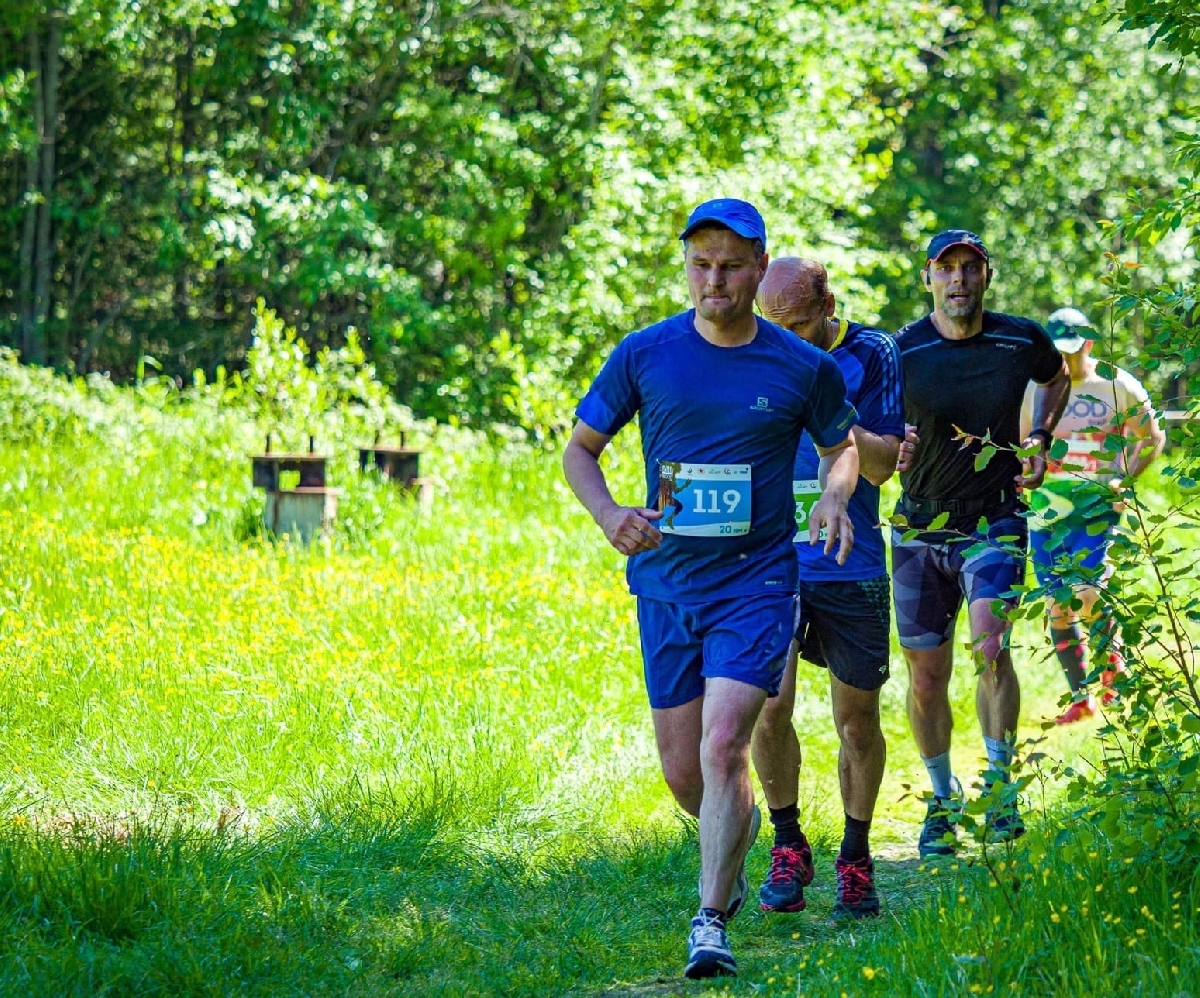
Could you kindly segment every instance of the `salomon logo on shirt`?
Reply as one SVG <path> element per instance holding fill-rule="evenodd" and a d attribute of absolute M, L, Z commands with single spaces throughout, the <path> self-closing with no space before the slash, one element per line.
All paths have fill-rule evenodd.
<path fill-rule="evenodd" d="M 769 401 L 767 397 L 758 397 L 755 404 L 750 407 L 752 411 L 765 412 L 774 412 L 773 408 L 769 405 Z"/>

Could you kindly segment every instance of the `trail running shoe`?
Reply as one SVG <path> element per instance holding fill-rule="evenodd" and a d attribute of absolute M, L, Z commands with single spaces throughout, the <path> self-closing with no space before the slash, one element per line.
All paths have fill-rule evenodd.
<path fill-rule="evenodd" d="M 1112 652 L 1109 656 L 1109 666 L 1101 672 L 1100 679 L 1101 684 L 1104 689 L 1101 698 L 1102 703 L 1106 706 L 1110 705 L 1119 695 L 1113 687 L 1117 675 L 1127 673 L 1127 669 L 1122 657 Z"/>
<path fill-rule="evenodd" d="M 957 849 L 956 819 L 959 802 L 953 798 L 933 798 L 928 802 L 926 815 L 918 843 L 919 857 L 924 858 L 954 855 Z"/>
<path fill-rule="evenodd" d="M 729 945 L 724 922 L 719 918 L 706 916 L 702 913 L 692 919 L 688 942 L 688 960 L 684 976 L 694 979 L 722 976 L 737 976 L 737 966 Z"/>
<path fill-rule="evenodd" d="M 880 905 L 873 878 L 873 859 L 869 856 L 857 861 L 848 861 L 839 856 L 835 862 L 837 881 L 836 900 L 831 915 L 836 919 L 854 919 L 878 916 L 880 912 Z"/>
<path fill-rule="evenodd" d="M 734 891 L 728 902 L 726 912 L 726 921 L 730 920 L 742 909 L 749 892 L 749 885 L 745 870 L 745 858 L 749 853 L 755 842 L 761 826 L 761 812 L 757 805 L 753 805 L 751 819 L 749 842 L 740 868 L 735 883 Z M 698 894 L 703 902 L 703 881 L 702 874 L 698 881 Z"/>
<path fill-rule="evenodd" d="M 764 911 L 775 912 L 800 912 L 806 907 L 803 888 L 812 882 L 814 874 L 812 851 L 807 839 L 801 834 L 801 844 L 794 846 L 776 846 L 772 848 L 770 868 L 766 879 L 759 891 L 760 908 Z"/>
<path fill-rule="evenodd" d="M 1015 798 L 990 807 L 985 814 L 987 841 L 991 843 L 1001 843 L 1014 840 L 1025 834 L 1026 828 Z M 984 787 L 984 795 L 991 793 L 991 784 Z"/>
<path fill-rule="evenodd" d="M 1098 709 L 1094 696 L 1088 695 L 1084 698 L 1073 702 L 1054 720 L 1057 725 L 1068 725 L 1093 716 L 1097 713 Z"/>

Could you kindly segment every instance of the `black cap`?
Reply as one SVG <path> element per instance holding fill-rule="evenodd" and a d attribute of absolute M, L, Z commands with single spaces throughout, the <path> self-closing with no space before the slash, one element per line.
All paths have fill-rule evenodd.
<path fill-rule="evenodd" d="M 950 229 L 935 235 L 929 244 L 927 252 L 927 260 L 936 261 L 948 250 L 955 246 L 965 246 L 976 252 L 986 263 L 991 259 L 982 239 L 976 234 L 966 229 Z"/>

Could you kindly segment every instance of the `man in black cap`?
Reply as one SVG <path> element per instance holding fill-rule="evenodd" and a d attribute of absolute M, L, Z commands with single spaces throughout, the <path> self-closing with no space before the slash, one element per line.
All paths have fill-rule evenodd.
<path fill-rule="evenodd" d="M 816 543 L 823 525 L 829 530 L 825 546 L 843 563 L 854 541 L 846 506 L 858 480 L 858 456 L 849 432 L 857 414 L 845 398 L 845 383 L 834 358 L 754 314 L 755 293 L 767 267 L 765 226 L 757 210 L 745 201 L 719 198 L 695 208 L 682 235 L 691 309 L 628 336 L 618 344 L 577 409 L 578 420 L 562 460 L 569 485 L 617 551 L 628 557 L 627 577 L 637 608 L 646 683 L 664 777 L 681 808 L 698 818 L 701 858 L 701 907 L 689 931 L 687 977 L 737 973 L 725 926 L 744 904 L 749 889 L 743 864 L 759 823 L 749 773 L 751 735 L 763 702 L 778 690 L 794 625 L 794 595 L 798 590 L 792 464 L 802 432 L 808 430 L 822 456 L 823 495 L 810 514 L 809 541 Z M 646 473 L 644 504 L 620 506 L 609 490 L 598 459 L 614 434 L 637 417 Z"/>
<path fill-rule="evenodd" d="M 1008 644 L 1010 623 L 993 609 L 996 600 L 1014 606 L 1013 588 L 1023 581 L 1027 534 L 1022 491 L 1040 486 L 1046 470 L 1046 453 L 1071 388 L 1063 358 L 1039 323 L 1027 319 L 983 310 L 983 299 L 993 277 L 988 250 L 975 233 L 955 228 L 932 238 L 921 277 L 933 300 L 933 313 L 896 333 L 903 364 L 906 420 L 914 425 L 920 446 L 902 443 L 900 463 L 903 493 L 895 511 L 908 527 L 892 531 L 893 595 L 898 632 L 909 670 L 908 713 L 914 736 L 934 790 L 918 844 L 921 856 L 950 855 L 955 849 L 955 819 L 959 790 L 950 765 L 951 712 L 948 694 L 956 617 L 965 597 L 977 675 L 976 706 L 989 764 L 984 777 L 985 793 L 995 781 L 1007 779 L 1014 753 L 1021 695 Z M 1011 796 L 985 816 L 992 842 L 1022 835 L 1025 826 Z M 1023 439 L 1019 429 L 1023 395 L 1030 380 L 1035 382 L 1030 432 Z"/>

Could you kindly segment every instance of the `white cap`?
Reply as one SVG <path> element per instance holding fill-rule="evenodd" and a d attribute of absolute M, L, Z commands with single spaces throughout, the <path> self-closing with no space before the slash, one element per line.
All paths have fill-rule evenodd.
<path fill-rule="evenodd" d="M 1064 353 L 1075 353 L 1081 350 L 1087 341 L 1095 338 L 1095 333 L 1089 320 L 1080 310 L 1072 307 L 1064 307 L 1056 310 L 1047 319 L 1046 328 L 1057 348 Z M 1091 336 L 1085 335 L 1091 332 Z"/>

